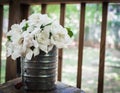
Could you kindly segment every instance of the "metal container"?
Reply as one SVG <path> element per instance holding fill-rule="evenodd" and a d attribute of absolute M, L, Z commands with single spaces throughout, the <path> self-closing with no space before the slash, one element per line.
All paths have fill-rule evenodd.
<path fill-rule="evenodd" d="M 25 91 L 26 90 L 31 90 L 35 91 L 44 90 L 51 90 L 55 88 L 56 74 L 56 69 L 57 51 L 55 45 L 52 50 L 46 54 L 45 52 L 41 51 L 40 50 L 40 54 L 34 57 L 30 60 L 25 60 L 23 57 L 21 61 L 22 61 L 21 64 L 21 71 L 22 79 Z"/>

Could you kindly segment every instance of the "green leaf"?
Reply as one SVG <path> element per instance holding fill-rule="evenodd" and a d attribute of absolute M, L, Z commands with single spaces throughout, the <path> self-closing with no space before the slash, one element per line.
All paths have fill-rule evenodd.
<path fill-rule="evenodd" d="M 70 28 L 66 28 L 68 32 L 68 34 L 71 38 L 73 35 L 73 33 Z"/>
<path fill-rule="evenodd" d="M 21 29 L 24 31 L 26 31 L 29 26 L 27 22 L 24 27 Z"/>
<path fill-rule="evenodd" d="M 47 24 L 44 26 L 48 26 L 52 24 L 52 22 Z"/>
<path fill-rule="evenodd" d="M 11 41 L 11 36 L 7 36 L 8 41 Z"/>
<path fill-rule="evenodd" d="M 44 29 L 44 27 L 47 26 L 51 25 L 52 23 L 52 22 L 45 25 L 42 24 L 40 27 L 43 31 Z"/>
<path fill-rule="evenodd" d="M 49 35 L 49 39 L 51 39 L 52 33 L 50 31 Z"/>
<path fill-rule="evenodd" d="M 44 25 L 42 24 L 40 27 L 40 29 L 44 30 L 42 29 L 44 29 Z"/>

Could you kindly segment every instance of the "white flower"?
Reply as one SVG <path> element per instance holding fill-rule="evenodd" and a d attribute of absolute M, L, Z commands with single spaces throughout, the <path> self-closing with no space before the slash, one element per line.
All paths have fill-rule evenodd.
<path fill-rule="evenodd" d="M 67 32 L 67 30 L 60 25 L 55 25 L 55 26 L 52 31 L 51 33 L 52 33 L 51 39 L 51 43 L 55 45 L 59 48 L 63 48 L 64 47 L 68 44 L 69 44 L 70 40 L 70 38 Z"/>
<path fill-rule="evenodd" d="M 18 24 L 14 24 L 11 28 L 11 30 L 7 33 L 7 37 L 8 36 L 12 37 L 10 38 L 13 42 L 17 42 L 19 39 L 20 37 L 21 39 L 21 29 L 19 25 Z"/>
<path fill-rule="evenodd" d="M 15 45 L 14 47 L 13 45 L 12 55 L 11 53 L 12 59 L 16 60 L 15 59 L 17 58 L 23 55 L 21 55 L 22 49 L 21 51 L 21 46 L 17 45 Z"/>
<path fill-rule="evenodd" d="M 29 48 L 33 47 L 38 48 L 39 46 L 37 41 L 35 40 L 34 39 L 34 35 L 30 34 L 32 33 L 24 32 L 23 35 L 24 39 L 23 37 L 23 50 L 27 51 L 25 50 L 28 48 Z"/>
<path fill-rule="evenodd" d="M 11 30 L 16 32 L 20 32 L 21 30 L 21 28 L 19 24 L 15 24 L 11 26 Z"/>
<path fill-rule="evenodd" d="M 32 32 L 34 31 L 34 26 L 30 26 L 27 28 L 27 32 L 31 33 Z"/>
<path fill-rule="evenodd" d="M 39 45 L 39 48 L 47 53 L 48 52 L 47 48 L 50 43 L 49 34 L 50 33 L 47 33 L 44 31 L 36 35 L 36 39 Z"/>
<path fill-rule="evenodd" d="M 10 30 L 11 31 L 7 32 L 7 36 L 8 40 L 6 44 L 7 48 L 7 56 L 11 56 L 14 60 L 19 57 L 25 57 L 25 59 L 29 60 L 33 57 L 36 56 L 41 53 L 40 50 L 45 51 L 43 52 L 48 53 L 55 45 L 58 48 L 62 48 L 69 44 L 69 43 L 71 40 L 70 36 L 68 35 L 68 31 L 63 27 L 58 23 L 60 22 L 52 21 L 54 20 L 50 18 L 45 14 L 41 14 L 37 13 L 39 14 L 33 14 L 30 16 L 29 16 L 28 20 L 23 20 L 20 24 L 16 24 L 12 25 Z"/>
<path fill-rule="evenodd" d="M 34 21 L 36 22 L 38 20 L 39 22 L 41 14 L 37 13 L 34 14 L 32 14 L 32 15 L 28 17 L 29 21 L 33 20 Z"/>
<path fill-rule="evenodd" d="M 30 25 L 33 25 L 39 27 L 42 25 L 45 25 L 52 22 L 52 20 L 45 14 L 41 15 L 43 14 L 35 13 L 37 14 L 34 14 L 30 16 L 29 16 L 28 20 L 29 19 L 28 21 Z"/>
<path fill-rule="evenodd" d="M 39 33 L 36 35 L 36 38 L 39 44 L 49 45 L 48 44 L 50 43 L 49 38 L 49 33 L 43 32 Z"/>

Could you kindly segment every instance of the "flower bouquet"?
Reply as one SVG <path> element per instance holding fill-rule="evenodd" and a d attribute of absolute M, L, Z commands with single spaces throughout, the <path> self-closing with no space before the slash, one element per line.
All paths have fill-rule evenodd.
<path fill-rule="evenodd" d="M 48 53 L 55 45 L 58 48 L 62 48 L 69 44 L 70 44 L 72 35 L 73 35 L 72 31 L 68 28 L 65 28 L 61 26 L 58 22 L 53 19 L 52 19 L 45 14 L 33 14 L 28 17 L 28 20 L 23 20 L 20 24 L 16 24 L 12 25 L 10 31 L 7 32 L 7 39 L 8 37 L 7 46 L 7 56 L 11 56 L 14 60 L 19 57 L 25 57 L 25 59 L 30 60 L 32 57 L 40 54 L 40 50 L 45 51 L 43 52 Z"/>
<path fill-rule="evenodd" d="M 12 25 L 10 30 L 7 34 L 8 41 L 7 42 L 7 56 L 10 56 L 15 60 L 20 57 L 24 60 L 21 60 L 21 74 L 24 87 L 24 89 L 29 90 L 48 90 L 53 89 L 55 88 L 55 84 L 56 66 L 56 48 L 61 48 L 66 47 L 69 43 L 70 45 L 72 35 L 73 35 L 72 31 L 68 28 L 65 28 L 61 26 L 58 22 L 53 19 L 52 19 L 45 14 L 33 14 L 28 17 L 28 20 L 23 20 L 20 24 L 16 24 Z"/>

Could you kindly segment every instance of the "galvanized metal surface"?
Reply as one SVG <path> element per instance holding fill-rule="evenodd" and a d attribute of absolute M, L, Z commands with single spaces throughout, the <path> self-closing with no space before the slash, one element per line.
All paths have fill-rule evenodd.
<path fill-rule="evenodd" d="M 34 57 L 30 60 L 26 60 L 22 58 L 21 66 L 22 74 L 21 72 L 22 78 L 22 80 L 24 85 L 24 89 L 27 90 L 31 90 L 35 91 L 42 90 L 50 90 L 55 88 L 56 74 L 56 64 L 57 56 L 56 58 L 57 53 L 56 48 L 55 46 L 51 51 L 47 53 L 47 54 L 42 51 L 41 50 L 39 55 Z"/>

